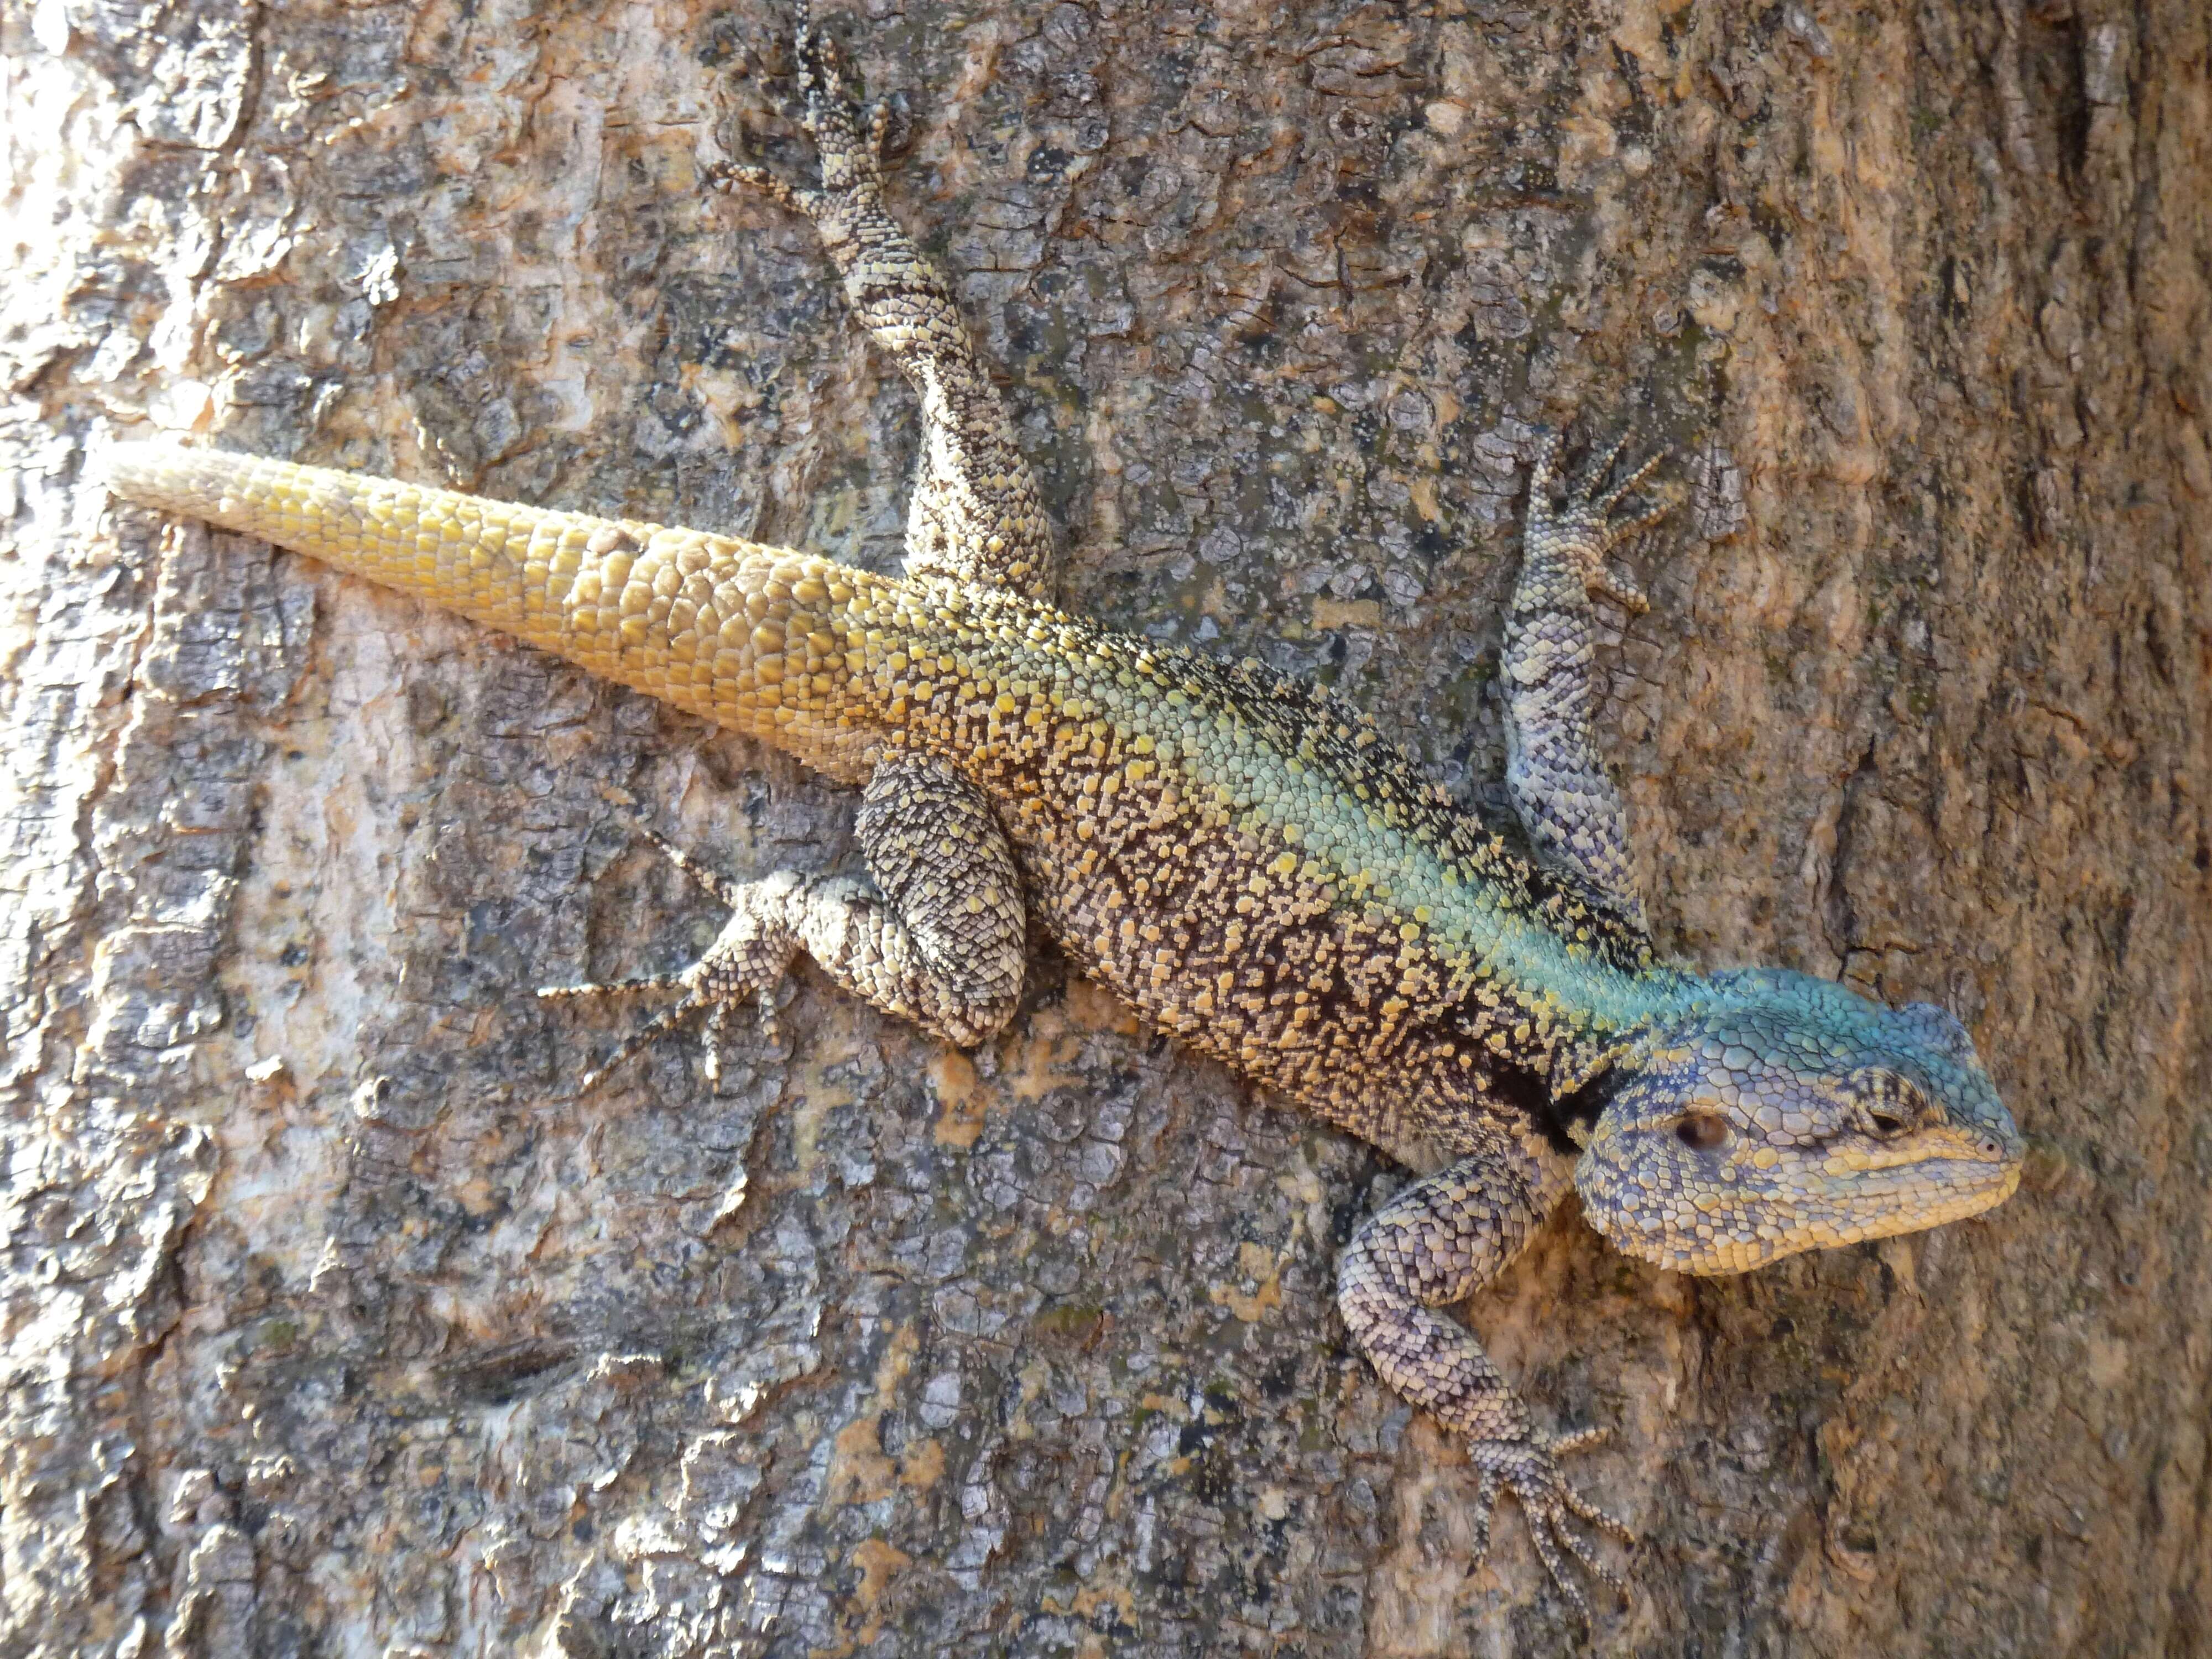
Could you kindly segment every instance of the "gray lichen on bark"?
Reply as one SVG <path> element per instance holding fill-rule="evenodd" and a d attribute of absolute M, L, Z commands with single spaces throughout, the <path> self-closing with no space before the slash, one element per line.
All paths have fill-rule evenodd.
<path fill-rule="evenodd" d="M 712 1085 L 678 1044 L 584 1100 L 573 1084 L 615 1028 L 534 1002 L 535 983 L 670 966 L 710 938 L 716 917 L 629 827 L 638 812 L 734 872 L 849 860 L 851 799 L 772 757 L 477 631 L 246 543 L 110 509 L 89 458 L 114 426 L 817 547 L 881 568 L 896 557 L 912 402 L 855 334 L 804 226 L 702 191 L 703 167 L 743 145 L 795 168 L 783 15 L 764 9 L 34 3 L 3 11 L 11 274 L 0 301 L 9 1084 L 0 1652 L 1542 1653 L 1573 1638 L 1509 1510 L 1490 1566 L 1467 1574 L 1473 1471 L 1351 1355 L 1331 1308 L 1332 1254 L 1395 1169 L 1176 1053 L 1042 951 L 1014 1028 L 968 1057 L 799 981 Z M 1953 1006 L 1973 1026 L 2037 1152 L 2026 1191 L 1986 1222 L 1700 1284 L 1614 1258 L 1568 1213 L 1472 1315 L 1501 1364 L 1560 1425 L 1615 1424 L 1592 1487 L 1644 1528 L 1634 1598 L 1595 1632 L 1604 1652 L 2183 1653 L 2205 1645 L 2212 1223 L 2206 1213 L 2212 568 L 2212 112 L 2201 6 L 1619 7 L 1025 4 L 972 11 L 874 0 L 838 22 L 870 84 L 907 94 L 896 204 L 953 272 L 1065 526 L 1068 599 L 1139 632 L 1265 659 L 1343 686 L 1466 794 L 1496 798 L 1498 618 L 1533 430 L 1640 397 L 1695 486 L 1694 513 L 1638 553 L 1655 604 L 1615 644 L 1613 728 L 1662 937 L 1694 961 L 1778 961 Z"/>

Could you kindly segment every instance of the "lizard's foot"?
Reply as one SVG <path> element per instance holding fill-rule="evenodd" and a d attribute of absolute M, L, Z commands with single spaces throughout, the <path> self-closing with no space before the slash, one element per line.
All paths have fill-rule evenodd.
<path fill-rule="evenodd" d="M 1012 1018 L 1023 981 L 1025 921 L 1020 872 L 987 799 L 977 787 L 943 763 L 893 756 L 873 768 L 854 829 L 868 866 L 866 878 L 781 872 L 757 880 L 732 884 L 649 830 L 645 831 L 680 868 L 731 910 L 730 918 L 707 953 L 683 972 L 604 985 L 548 988 L 540 996 L 566 998 L 645 990 L 679 991 L 680 1000 L 628 1038 L 580 1085 L 588 1091 L 648 1044 L 703 1012 L 707 1021 L 708 1077 L 718 1075 L 716 1039 L 733 1007 L 757 997 L 766 1014 L 769 992 L 802 951 L 833 981 L 960 1046 L 979 1044 Z"/>
<path fill-rule="evenodd" d="M 819 190 L 795 186 L 755 165 L 723 165 L 709 170 L 708 182 L 725 191 L 739 185 L 759 190 L 817 220 L 836 199 L 864 186 L 879 186 L 893 110 L 886 100 L 864 106 L 851 90 L 842 58 L 832 38 L 813 29 L 804 1 L 797 9 L 794 55 L 801 104 L 799 124 L 815 143 L 822 173 Z"/>
<path fill-rule="evenodd" d="M 799 945 L 781 918 L 790 897 L 803 884 L 799 875 L 786 871 L 749 884 L 732 884 L 648 828 L 642 832 L 702 888 L 731 908 L 732 914 L 712 947 L 689 968 L 675 974 L 643 976 L 610 982 L 538 988 L 537 994 L 544 1000 L 568 1000 L 657 991 L 681 991 L 683 999 L 631 1033 L 606 1060 L 586 1073 L 579 1085 L 579 1095 L 592 1092 L 611 1073 L 654 1042 L 703 1013 L 706 1017 L 703 1041 L 705 1070 L 710 1083 L 720 1079 L 720 1044 L 730 1011 L 747 1000 L 759 996 L 764 1028 L 772 1012 L 765 994 L 787 972 Z"/>
<path fill-rule="evenodd" d="M 1641 489 L 1668 455 L 1665 449 L 1652 454 L 1608 489 L 1605 482 L 1630 440 L 1625 429 L 1608 445 L 1595 449 L 1568 484 L 1565 503 L 1553 502 L 1552 487 L 1560 441 L 1558 433 L 1547 434 L 1538 453 L 1531 477 L 1528 532 L 1530 540 L 1551 538 L 1574 563 L 1588 592 L 1602 595 L 1634 615 L 1649 610 L 1649 599 L 1632 584 L 1613 575 L 1605 566 L 1604 555 L 1627 538 L 1660 521 L 1680 504 L 1684 493 L 1680 483 L 1671 482 L 1653 491 Z M 1617 511 L 1624 499 L 1640 491 L 1645 505 L 1641 512 L 1623 514 Z"/>
<path fill-rule="evenodd" d="M 1595 1559 L 1573 1522 L 1631 1537 L 1626 1525 L 1584 1499 L 1560 1472 L 1558 1459 L 1596 1443 L 1602 1431 L 1553 1437 L 1534 1430 L 1525 1408 L 1468 1330 L 1441 1310 L 1489 1279 L 1519 1252 L 1556 1200 L 1558 1178 L 1551 1167 L 1509 1143 L 1471 1153 L 1395 1194 L 1356 1231 L 1340 1260 L 1338 1306 L 1349 1333 L 1385 1383 L 1462 1440 L 1480 1477 L 1473 1565 L 1488 1557 L 1492 1511 L 1501 1492 L 1510 1492 L 1525 1508 L 1535 1549 L 1565 1596 L 1587 1621 L 1589 1607 L 1566 1567 L 1570 1555 L 1608 1584 L 1625 1589 L 1620 1576 Z"/>
<path fill-rule="evenodd" d="M 1524 1438 L 1480 1438 L 1470 1443 L 1470 1455 L 1480 1474 L 1473 1566 L 1480 1567 L 1488 1555 L 1492 1516 L 1500 1493 L 1509 1491 L 1522 1504 L 1536 1551 L 1561 1593 L 1586 1624 L 1591 1617 L 1588 1601 L 1566 1570 L 1567 1555 L 1625 1597 L 1628 1589 L 1623 1577 L 1595 1558 L 1570 1524 L 1570 1516 L 1632 1545 L 1636 1536 L 1626 1523 L 1582 1497 L 1559 1468 L 1557 1459 L 1594 1445 L 1606 1437 L 1607 1430 L 1596 1428 L 1552 1438 L 1529 1432 Z"/>

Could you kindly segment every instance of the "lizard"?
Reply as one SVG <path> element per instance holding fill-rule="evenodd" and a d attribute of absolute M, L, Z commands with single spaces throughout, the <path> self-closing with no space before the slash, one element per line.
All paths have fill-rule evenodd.
<path fill-rule="evenodd" d="M 1933 1004 L 1891 1008 L 1838 984 L 1774 967 L 1700 972 L 1662 957 L 1636 889 L 1624 800 L 1600 752 L 1597 596 L 1638 611 L 1646 599 L 1607 565 L 1613 549 L 1668 512 L 1675 491 L 1646 487 L 1660 457 L 1623 471 L 1616 440 L 1563 481 L 1556 434 L 1537 449 L 1502 653 L 1510 822 L 1457 804 L 1344 698 L 1271 672 L 1113 632 L 1053 602 L 1053 538 L 1035 478 L 945 277 L 890 215 L 884 191 L 885 106 L 864 106 L 840 54 L 800 10 L 793 49 L 803 126 L 818 155 L 819 184 L 800 188 L 750 165 L 722 167 L 714 185 L 760 191 L 811 221 L 858 319 L 916 390 L 923 436 L 898 576 L 717 534 L 491 501 L 401 482 L 170 443 L 117 444 L 109 487 L 125 501 L 255 536 L 458 612 L 781 750 L 864 793 L 855 826 L 866 875 L 726 878 L 653 836 L 730 914 L 710 950 L 679 974 L 541 990 L 551 997 L 677 993 L 582 1082 L 586 1090 L 645 1045 L 703 1014 L 709 1066 L 729 1011 L 771 989 L 800 955 L 867 1002 L 962 1047 L 985 1042 L 1017 1012 L 1032 917 L 1070 958 L 1176 1038 L 1325 1121 L 1388 1150 L 1416 1139 L 1440 1149 L 1443 1166 L 1405 1185 L 1357 1226 L 1338 1261 L 1338 1304 L 1351 1340 L 1389 1388 L 1463 1438 L 1478 1479 L 1474 1559 L 1486 1559 L 1493 1508 L 1510 1493 L 1559 1592 L 1589 1617 L 1568 1558 L 1621 1590 L 1595 1538 L 1633 1533 L 1567 1478 L 1560 1461 L 1605 1431 L 1547 1432 L 1450 1309 L 1505 1269 L 1572 1189 L 1589 1224 L 1626 1255 L 1688 1274 L 1738 1273 L 1795 1253 L 1921 1230 L 1989 1210 L 2016 1188 L 2024 1144 L 1962 1024 Z"/>

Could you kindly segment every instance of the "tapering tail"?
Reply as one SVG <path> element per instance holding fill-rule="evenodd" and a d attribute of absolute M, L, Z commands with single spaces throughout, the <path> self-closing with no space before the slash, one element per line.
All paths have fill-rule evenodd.
<path fill-rule="evenodd" d="M 848 775 L 874 722 L 867 649 L 910 611 L 905 586 L 809 555 L 684 529 L 519 506 L 384 478 L 213 451 L 132 443 L 111 451 L 111 489 L 131 501 L 265 539 L 477 620 L 729 727 L 766 738 L 824 769 Z"/>

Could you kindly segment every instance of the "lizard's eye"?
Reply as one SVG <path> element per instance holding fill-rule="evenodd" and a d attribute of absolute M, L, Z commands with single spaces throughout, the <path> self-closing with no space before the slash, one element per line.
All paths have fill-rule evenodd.
<path fill-rule="evenodd" d="M 1685 1146 L 1695 1151 L 1706 1152 L 1715 1150 L 1727 1143 L 1733 1133 L 1726 1120 L 1717 1114 L 1708 1112 L 1692 1112 L 1683 1117 L 1674 1128 L 1677 1139 Z"/>
<path fill-rule="evenodd" d="M 1863 1132 L 1879 1139 L 1894 1139 L 1928 1118 L 1929 1109 L 1924 1096 L 1912 1081 L 1889 1071 L 1869 1070 L 1855 1075 L 1851 1081 L 1854 1092 L 1861 1097 L 1857 1118 Z"/>

